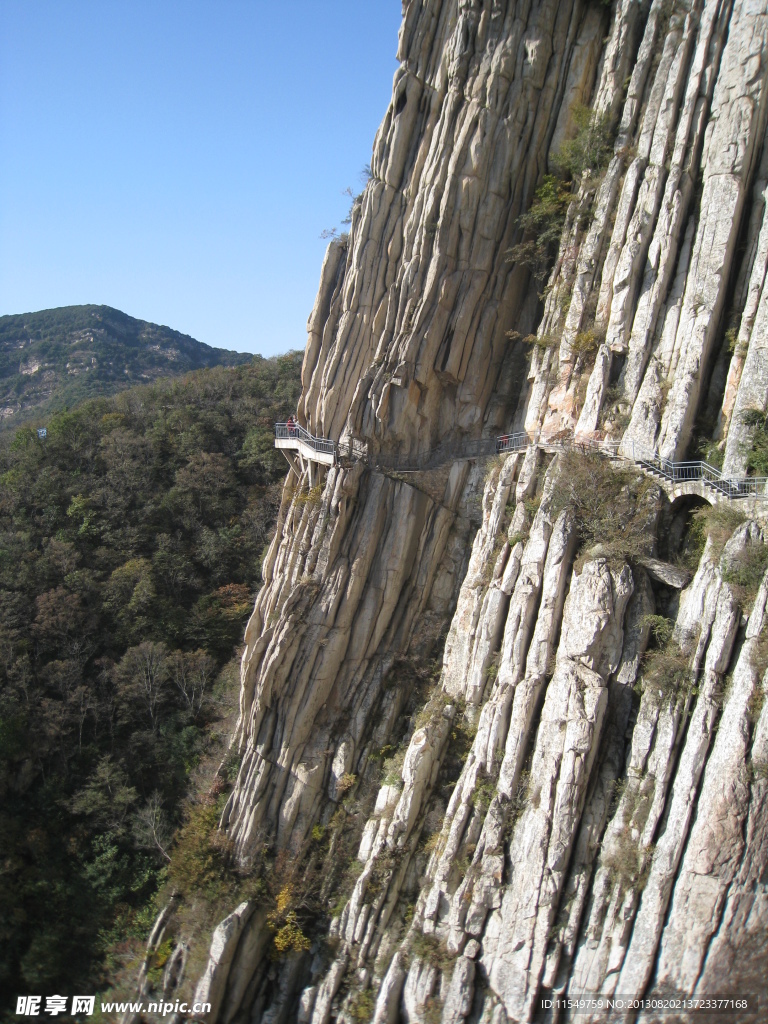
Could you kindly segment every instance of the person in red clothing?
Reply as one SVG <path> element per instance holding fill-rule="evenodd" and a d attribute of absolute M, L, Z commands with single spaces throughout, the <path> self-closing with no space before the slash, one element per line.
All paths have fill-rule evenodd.
<path fill-rule="evenodd" d="M 296 423 L 293 416 L 291 414 L 286 422 L 288 436 L 292 437 L 296 435 Z"/>

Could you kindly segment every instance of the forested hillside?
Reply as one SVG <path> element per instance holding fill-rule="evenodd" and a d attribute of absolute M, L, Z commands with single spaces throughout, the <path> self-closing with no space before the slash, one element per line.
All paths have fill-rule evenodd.
<path fill-rule="evenodd" d="M 90 402 L 50 419 L 45 441 L 31 428 L 21 428 L 0 450 L 0 818 L 3 854 L 0 864 L 0 982 L 3 994 L 95 991 L 103 983 L 105 966 L 114 970 L 135 934 L 145 939 L 151 896 L 161 881 L 190 777 L 205 754 L 208 732 L 230 714 L 237 648 L 260 581 L 260 560 L 275 521 L 285 462 L 272 446 L 272 423 L 293 411 L 300 388 L 300 354 L 269 360 L 257 357 L 245 367 L 208 369 Z"/>
<path fill-rule="evenodd" d="M 88 399 L 113 394 L 136 385 L 198 369 L 220 365 L 234 366 L 247 363 L 251 357 L 247 354 L 211 347 L 169 328 L 133 318 L 118 310 L 102 305 L 81 305 L 0 317 L 0 426 L 13 427 L 33 417 L 40 418 Z"/>

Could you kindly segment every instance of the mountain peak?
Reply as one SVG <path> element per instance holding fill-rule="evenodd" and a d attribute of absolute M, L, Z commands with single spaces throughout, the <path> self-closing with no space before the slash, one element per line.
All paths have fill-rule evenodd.
<path fill-rule="evenodd" d="M 68 306 L 0 317 L 0 423 L 6 428 L 89 398 L 112 394 L 131 386 L 205 367 L 238 365 L 250 361 L 252 355 L 212 347 L 170 328 L 136 318 L 107 305 L 87 304 Z"/>

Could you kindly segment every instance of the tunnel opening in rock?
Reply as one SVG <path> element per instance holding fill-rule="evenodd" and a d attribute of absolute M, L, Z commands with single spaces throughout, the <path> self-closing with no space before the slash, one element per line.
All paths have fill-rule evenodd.
<path fill-rule="evenodd" d="M 692 494 L 676 498 L 663 512 L 659 533 L 659 544 L 660 556 L 670 561 L 685 560 L 698 542 L 693 530 L 694 514 L 697 509 L 708 507 L 709 503 L 699 495 Z"/>
<path fill-rule="evenodd" d="M 611 363 L 608 386 L 613 387 L 617 385 L 625 365 L 627 356 L 623 351 L 619 353 L 613 353 Z"/>

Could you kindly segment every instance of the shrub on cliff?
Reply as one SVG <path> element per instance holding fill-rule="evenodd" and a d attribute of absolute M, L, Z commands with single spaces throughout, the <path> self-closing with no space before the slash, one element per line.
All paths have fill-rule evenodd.
<path fill-rule="evenodd" d="M 579 105 L 574 109 L 573 116 L 576 131 L 573 137 L 565 141 L 552 161 L 559 175 L 545 175 L 536 191 L 530 209 L 518 218 L 517 225 L 523 232 L 523 240 L 506 252 L 506 261 L 526 266 L 540 285 L 546 280 L 556 257 L 568 207 L 572 197 L 570 179 L 578 179 L 587 172 L 598 173 L 607 166 L 612 154 L 612 134 L 609 116 L 596 114 L 588 107 Z"/>
<path fill-rule="evenodd" d="M 602 455 L 592 451 L 571 450 L 561 456 L 553 491 L 551 508 L 553 519 L 566 507 L 571 512 L 578 535 L 581 553 L 591 552 L 617 562 L 621 562 L 649 554 L 654 542 L 656 507 L 653 497 L 653 484 L 638 472 L 614 465 Z"/>
<path fill-rule="evenodd" d="M 768 476 L 768 416 L 763 412 L 757 409 L 751 409 L 744 412 L 741 417 L 743 424 L 751 429 L 751 436 L 748 442 L 743 445 L 743 452 L 746 457 L 747 469 L 759 476 Z"/>
<path fill-rule="evenodd" d="M 683 550 L 683 560 L 687 567 L 693 571 L 696 569 L 708 538 L 712 541 L 713 548 L 712 553 L 713 558 L 719 558 L 725 545 L 737 527 L 746 521 L 743 509 L 736 503 L 719 503 L 713 506 L 706 504 L 692 511 L 689 536 Z"/>
<path fill-rule="evenodd" d="M 768 565 L 768 545 L 759 543 L 750 545 L 729 560 L 727 564 L 722 567 L 722 574 L 724 581 L 730 585 L 735 597 L 746 611 L 750 611 Z"/>
<path fill-rule="evenodd" d="M 573 112 L 573 119 L 576 131 L 573 137 L 565 141 L 554 158 L 554 164 L 561 172 L 574 178 L 580 177 L 586 172 L 598 172 L 606 167 L 611 158 L 613 137 L 610 122 L 610 117 L 606 114 L 597 114 L 587 106 L 577 105 Z"/>
<path fill-rule="evenodd" d="M 546 280 L 556 254 L 569 202 L 571 197 L 569 187 L 554 175 L 546 175 L 537 189 L 530 209 L 518 218 L 517 223 L 524 235 L 523 241 L 509 249 L 506 254 L 506 261 L 527 266 L 536 280 L 540 285 Z"/>
<path fill-rule="evenodd" d="M 688 638 L 682 645 L 674 638 L 670 636 L 666 641 L 646 652 L 642 677 L 642 689 L 650 689 L 652 697 L 662 699 L 676 696 L 678 692 L 688 690 L 692 685 L 689 668 L 692 638 Z"/>

